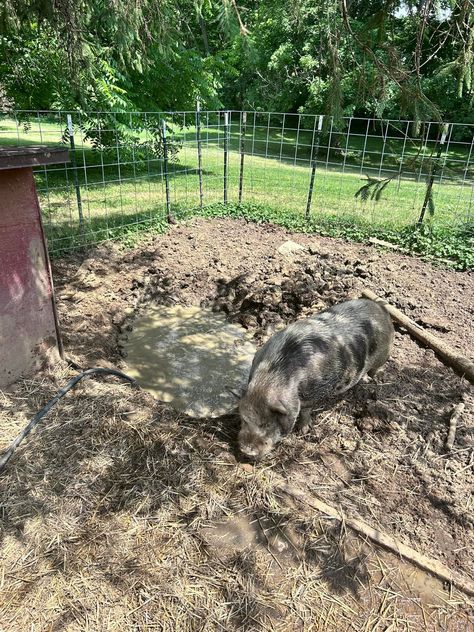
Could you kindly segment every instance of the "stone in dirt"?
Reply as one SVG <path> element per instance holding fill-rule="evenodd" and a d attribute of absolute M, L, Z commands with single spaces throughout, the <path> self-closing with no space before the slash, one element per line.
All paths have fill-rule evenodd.
<path fill-rule="evenodd" d="M 291 240 L 289 240 L 284 242 L 278 247 L 277 251 L 282 255 L 287 255 L 300 254 L 305 251 L 306 251 L 306 247 Z"/>
<path fill-rule="evenodd" d="M 425 327 L 428 327 L 443 332 L 449 332 L 451 329 L 451 325 L 449 321 L 430 312 L 424 312 L 417 321 L 420 324 Z"/>
<path fill-rule="evenodd" d="M 149 306 L 144 313 L 135 320 L 132 331 L 123 343 L 126 359 L 126 372 L 137 380 L 139 385 L 161 401 L 169 403 L 176 409 L 190 416 L 199 418 L 218 417 L 231 412 L 236 408 L 235 398 L 225 387 L 237 389 L 246 384 L 251 365 L 256 349 L 247 332 L 239 325 L 229 323 L 224 316 L 199 307 L 163 306 Z"/>

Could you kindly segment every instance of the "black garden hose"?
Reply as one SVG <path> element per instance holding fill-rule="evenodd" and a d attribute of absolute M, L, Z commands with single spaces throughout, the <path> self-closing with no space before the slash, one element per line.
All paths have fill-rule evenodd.
<path fill-rule="evenodd" d="M 19 434 L 0 458 L 0 474 L 12 456 L 14 452 L 19 445 L 28 435 L 53 406 L 70 390 L 80 381 L 84 378 L 97 374 L 111 374 L 126 380 L 130 382 L 133 386 L 137 386 L 136 380 L 130 377 L 119 370 L 99 367 L 95 367 L 84 371 L 74 377 L 35 415 L 27 425 Z"/>

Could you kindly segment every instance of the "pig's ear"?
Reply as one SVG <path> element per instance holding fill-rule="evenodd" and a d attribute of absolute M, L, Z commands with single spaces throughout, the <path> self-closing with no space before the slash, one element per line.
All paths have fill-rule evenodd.
<path fill-rule="evenodd" d="M 285 436 L 290 433 L 294 426 L 295 421 L 290 414 L 287 405 L 280 399 L 279 399 L 269 402 L 269 409 L 275 416 L 275 420 L 280 429 L 282 436 Z"/>
<path fill-rule="evenodd" d="M 239 389 L 232 388 L 228 386 L 225 386 L 226 390 L 230 393 L 238 400 L 240 400 L 243 396 L 245 391 L 242 387 L 239 391 Z"/>
<path fill-rule="evenodd" d="M 288 415 L 288 410 L 285 405 L 283 401 L 279 399 L 275 400 L 268 403 L 269 407 L 269 409 L 274 413 L 281 415 Z"/>

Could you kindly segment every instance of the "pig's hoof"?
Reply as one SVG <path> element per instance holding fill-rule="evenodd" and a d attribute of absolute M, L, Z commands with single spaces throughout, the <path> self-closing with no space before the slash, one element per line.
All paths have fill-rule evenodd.
<path fill-rule="evenodd" d="M 299 430 L 300 434 L 305 435 L 309 433 L 310 429 L 310 424 L 305 424 L 299 427 L 301 428 Z"/>
<path fill-rule="evenodd" d="M 373 369 L 369 370 L 367 374 L 372 380 L 381 374 L 383 370 L 383 366 Z"/>

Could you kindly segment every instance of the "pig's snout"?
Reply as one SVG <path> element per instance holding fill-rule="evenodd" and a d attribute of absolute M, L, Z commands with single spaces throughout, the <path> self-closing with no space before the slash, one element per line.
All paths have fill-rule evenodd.
<path fill-rule="evenodd" d="M 242 426 L 238 436 L 238 444 L 240 452 L 246 457 L 255 461 L 261 460 L 265 456 L 271 452 L 275 444 L 275 443 L 271 438 L 262 436 L 252 433 L 250 429 Z"/>

